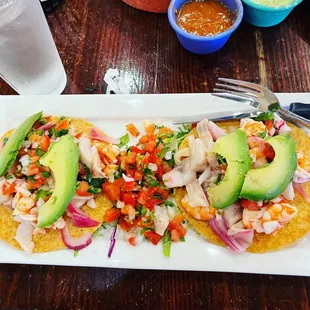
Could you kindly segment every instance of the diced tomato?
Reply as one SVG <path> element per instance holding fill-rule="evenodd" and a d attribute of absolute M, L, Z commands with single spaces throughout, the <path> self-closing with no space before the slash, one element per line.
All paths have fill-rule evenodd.
<path fill-rule="evenodd" d="M 173 218 L 170 222 L 168 226 L 168 229 L 171 231 L 178 228 L 182 223 L 184 219 L 184 215 L 180 214 L 182 215 L 178 215 Z"/>
<path fill-rule="evenodd" d="M 135 171 L 134 178 L 136 181 L 141 181 L 143 177 L 143 173 L 140 171 Z"/>
<path fill-rule="evenodd" d="M 31 163 L 34 163 L 40 160 L 40 156 L 36 155 L 37 156 L 32 156 L 31 159 L 30 157 Z"/>
<path fill-rule="evenodd" d="M 47 152 L 50 145 L 50 139 L 49 137 L 44 135 L 40 141 L 39 145 L 40 145 L 41 150 L 44 150 L 42 151 Z"/>
<path fill-rule="evenodd" d="M 15 183 L 4 183 L 3 187 L 2 188 L 3 195 L 10 195 L 16 192 L 15 185 Z"/>
<path fill-rule="evenodd" d="M 264 147 L 263 153 L 266 159 L 269 163 L 273 161 L 275 156 L 275 154 L 274 150 L 270 144 L 266 143 L 265 144 L 265 149 Z"/>
<path fill-rule="evenodd" d="M 27 175 L 30 176 L 38 174 L 40 171 L 40 170 L 36 162 L 32 163 L 29 166 L 27 171 Z"/>
<path fill-rule="evenodd" d="M 152 163 L 156 164 L 157 166 L 161 166 L 162 164 L 162 159 L 159 157 L 153 154 L 152 153 L 149 157 L 149 162 Z"/>
<path fill-rule="evenodd" d="M 162 200 L 155 198 L 151 198 L 149 199 L 148 199 L 144 205 L 150 210 L 153 211 L 156 204 L 157 205 L 159 204 L 162 203 L 163 200 Z"/>
<path fill-rule="evenodd" d="M 157 145 L 156 141 L 150 141 L 146 143 L 145 146 L 144 151 L 147 152 L 151 153 L 154 152 L 155 148 L 156 150 L 156 143 Z"/>
<path fill-rule="evenodd" d="M 136 170 L 135 168 L 130 165 L 127 165 L 125 169 L 125 172 L 128 177 L 134 178 Z"/>
<path fill-rule="evenodd" d="M 129 132 L 132 136 L 136 137 L 140 135 L 140 132 L 139 131 L 133 123 L 129 123 L 131 124 L 127 124 L 126 127 Z"/>
<path fill-rule="evenodd" d="M 144 235 L 153 245 L 157 245 L 158 244 L 162 237 L 162 236 L 159 235 L 152 231 L 146 231 L 145 230 Z"/>
<path fill-rule="evenodd" d="M 131 191 L 135 188 L 136 184 L 136 182 L 134 181 L 130 181 L 132 182 L 124 182 L 123 189 L 122 187 L 123 191 Z"/>
<path fill-rule="evenodd" d="M 179 233 L 181 238 L 185 236 L 187 232 L 187 229 L 181 225 L 179 225 L 176 229 Z"/>
<path fill-rule="evenodd" d="M 34 182 L 32 182 L 32 180 L 27 179 L 27 186 L 28 190 L 32 190 L 40 188 L 43 184 L 44 184 L 45 180 L 44 178 L 37 178 L 39 179 L 34 179 Z"/>
<path fill-rule="evenodd" d="M 273 126 L 273 124 L 271 120 L 267 120 L 266 122 L 265 120 L 265 125 L 268 130 L 270 130 Z"/>
<path fill-rule="evenodd" d="M 138 193 L 137 200 L 140 204 L 145 205 L 146 202 L 149 198 L 149 193 L 147 189 L 143 189 Z"/>
<path fill-rule="evenodd" d="M 36 150 L 32 149 L 33 150 L 28 150 L 28 153 L 27 153 L 29 156 L 30 157 L 38 156 L 36 154 Z"/>
<path fill-rule="evenodd" d="M 139 143 L 144 144 L 148 142 L 148 136 L 147 135 L 143 135 L 139 140 Z"/>
<path fill-rule="evenodd" d="M 163 167 L 162 166 L 158 166 L 157 168 L 157 172 L 156 172 L 158 179 L 162 180 L 162 177 L 164 173 L 163 172 Z"/>
<path fill-rule="evenodd" d="M 240 202 L 240 204 L 242 207 L 252 211 L 255 211 L 261 208 L 258 204 L 257 202 L 248 200 L 246 199 L 241 199 Z"/>
<path fill-rule="evenodd" d="M 120 217 L 118 225 L 119 225 L 121 229 L 127 232 L 133 227 L 134 227 L 134 224 L 129 223 L 126 221 L 125 220 L 123 216 L 121 217 Z"/>
<path fill-rule="evenodd" d="M 153 134 L 156 128 L 155 124 L 153 123 L 149 125 L 145 128 L 146 133 L 149 134 Z"/>
<path fill-rule="evenodd" d="M 114 222 L 115 221 L 120 217 L 121 213 L 121 211 L 120 210 L 115 208 L 110 208 L 112 209 L 108 209 L 105 213 L 104 218 L 105 222 L 110 223 Z"/>
<path fill-rule="evenodd" d="M 191 126 L 191 130 L 195 129 L 197 127 L 197 123 L 192 123 Z"/>
<path fill-rule="evenodd" d="M 136 246 L 136 242 L 135 237 L 132 237 L 128 239 L 128 241 L 132 246 Z"/>
<path fill-rule="evenodd" d="M 81 181 L 78 185 L 78 187 L 76 191 L 77 195 L 80 196 L 92 196 L 92 194 L 88 192 L 89 186 L 89 184 L 85 181 Z"/>
<path fill-rule="evenodd" d="M 136 163 L 137 154 L 136 153 L 133 153 L 129 154 L 129 155 L 125 157 L 125 162 L 127 165 L 130 164 L 132 165 Z"/>
<path fill-rule="evenodd" d="M 123 194 L 123 201 L 125 204 L 129 204 L 133 206 L 134 207 L 135 207 L 137 203 L 136 199 L 136 195 L 135 194 L 131 192 L 128 192 Z"/>
<path fill-rule="evenodd" d="M 115 201 L 120 199 L 121 187 L 122 187 L 124 182 L 123 178 L 121 178 L 112 183 L 108 182 L 105 182 L 102 186 L 103 191 L 111 201 Z"/>
<path fill-rule="evenodd" d="M 149 156 L 144 156 L 143 160 L 142 161 L 142 166 L 144 167 L 149 164 Z"/>
<path fill-rule="evenodd" d="M 138 154 L 142 154 L 144 151 L 141 149 L 135 146 L 133 146 L 130 148 L 131 152 Z"/>
<path fill-rule="evenodd" d="M 179 242 L 181 237 L 181 236 L 178 230 L 177 229 L 173 229 L 171 232 L 171 240 L 175 242 Z"/>
<path fill-rule="evenodd" d="M 24 149 L 26 148 L 21 148 L 18 152 L 18 156 L 21 157 L 27 154 L 26 150 Z"/>
<path fill-rule="evenodd" d="M 163 199 L 167 199 L 169 197 L 170 193 L 169 189 L 159 188 L 161 187 L 156 187 L 155 191 L 153 192 L 159 194 Z"/>
<path fill-rule="evenodd" d="M 62 120 L 55 128 L 58 132 L 60 130 L 64 130 L 68 129 L 69 125 L 69 120 L 66 118 Z"/>

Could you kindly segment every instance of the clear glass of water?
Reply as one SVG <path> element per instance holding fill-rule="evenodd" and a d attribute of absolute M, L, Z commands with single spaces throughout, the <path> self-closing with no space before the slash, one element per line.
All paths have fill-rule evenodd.
<path fill-rule="evenodd" d="M 39 0 L 0 0 L 0 77 L 15 89 L 20 95 L 33 95 L 60 94 L 64 89 L 67 83 L 67 79 L 65 71 L 50 31 Z"/>

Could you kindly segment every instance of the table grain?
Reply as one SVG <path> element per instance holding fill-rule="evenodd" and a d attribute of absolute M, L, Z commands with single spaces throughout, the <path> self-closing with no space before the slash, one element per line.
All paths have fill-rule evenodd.
<path fill-rule="evenodd" d="M 118 68 L 130 88 L 130 93 L 166 93 L 211 92 L 219 76 L 241 79 L 263 84 L 276 92 L 310 92 L 310 29 L 309 22 L 310 2 L 306 0 L 280 25 L 270 28 L 257 28 L 243 22 L 225 47 L 215 54 L 206 56 L 192 55 L 181 47 L 164 14 L 157 15 L 136 10 L 124 4 L 119 0 L 66 0 L 57 10 L 48 16 L 48 21 L 68 75 L 68 83 L 64 94 L 101 94 L 106 92 L 106 86 L 103 80 L 105 72 L 110 68 Z M 223 273 L 120 270 L 116 269 L 13 265 L 0 265 L 0 309 L 266 309 L 309 309 L 310 287 L 310 279 L 305 277 L 295 277 Z M 15 93 L 8 85 L 0 81 L 0 94 L 10 95 Z M 257 264 L 261 263 L 258 254 Z"/>

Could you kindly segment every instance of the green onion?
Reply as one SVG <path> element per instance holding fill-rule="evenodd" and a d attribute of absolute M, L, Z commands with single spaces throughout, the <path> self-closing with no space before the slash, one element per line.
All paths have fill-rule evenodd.
<path fill-rule="evenodd" d="M 45 171 L 43 171 L 42 174 L 45 178 L 49 178 L 51 175 L 49 172 Z"/>
<path fill-rule="evenodd" d="M 169 230 L 167 229 L 164 236 L 163 241 L 163 253 L 165 257 L 170 257 L 171 245 L 171 234 Z"/>
<path fill-rule="evenodd" d="M 119 142 L 118 147 L 120 147 L 120 148 L 129 143 L 130 139 L 128 133 L 125 134 L 125 135 L 120 138 L 120 144 Z"/>
<path fill-rule="evenodd" d="M 45 200 L 47 196 L 46 192 L 42 189 L 39 189 L 36 196 L 36 200 L 39 200 L 41 197 L 44 201 Z"/>
<path fill-rule="evenodd" d="M 166 201 L 163 201 L 163 204 L 166 206 L 173 207 L 176 205 L 174 203 L 168 200 L 164 200 Z"/>
<path fill-rule="evenodd" d="M 46 153 L 38 147 L 36 150 L 36 155 L 40 156 L 41 157 Z"/>
<path fill-rule="evenodd" d="M 274 118 L 274 113 L 270 111 L 266 112 L 263 112 L 258 115 L 255 119 L 257 121 L 262 121 L 273 120 Z"/>

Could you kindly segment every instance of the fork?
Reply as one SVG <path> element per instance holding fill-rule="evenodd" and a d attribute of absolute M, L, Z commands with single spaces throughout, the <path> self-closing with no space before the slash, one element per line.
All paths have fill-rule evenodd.
<path fill-rule="evenodd" d="M 297 126 L 310 128 L 310 120 L 282 108 L 278 99 L 274 93 L 268 89 L 260 85 L 244 81 L 237 80 L 224 78 L 219 78 L 218 80 L 223 83 L 216 83 L 216 88 L 213 89 L 217 93 L 213 93 L 212 95 L 223 98 L 236 101 L 242 102 L 258 109 L 265 112 L 269 111 L 276 112 L 285 120 L 290 122 Z"/>

